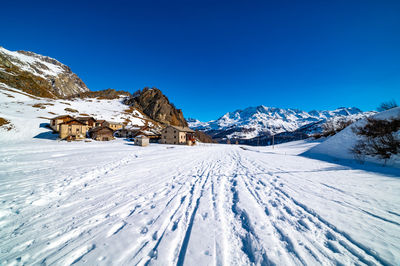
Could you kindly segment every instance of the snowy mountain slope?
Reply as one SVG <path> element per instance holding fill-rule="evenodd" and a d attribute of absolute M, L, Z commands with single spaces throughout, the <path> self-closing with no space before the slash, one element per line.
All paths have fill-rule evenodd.
<path fill-rule="evenodd" d="M 0 263 L 8 265 L 18 264 L 97 265 L 397 265 L 400 260 L 400 179 L 375 173 L 302 157 L 296 155 L 318 143 L 298 142 L 272 147 L 249 147 L 245 150 L 237 145 L 200 145 L 193 147 L 152 144 L 146 148 L 134 146 L 123 140 L 107 142 L 59 142 L 42 139 L 27 143 L 1 144 L 0 149 Z"/>
<path fill-rule="evenodd" d="M 353 124 L 346 128 L 342 131 L 326 140 L 325 141 L 306 152 L 305 155 L 309 156 L 318 155 L 326 155 L 338 158 L 350 160 L 354 160 L 354 154 L 350 151 L 356 144 L 361 137 L 356 135 L 353 131 L 353 128 L 366 124 L 366 119 L 362 119 Z M 381 119 L 400 118 L 400 106 L 386 111 L 375 114 L 371 118 L 377 119 Z M 400 167 L 400 156 L 395 156 L 390 160 L 386 162 L 386 164 L 398 167 Z M 378 163 L 383 163 L 383 160 L 366 156 L 365 160 L 368 161 Z"/>
<path fill-rule="evenodd" d="M 78 76 L 71 71 L 69 67 L 52 58 L 31 52 L 23 51 L 10 51 L 0 46 L 0 82 L 15 88 L 21 89 L 34 95 L 39 96 L 53 98 L 63 98 L 80 93 L 90 91 Z"/>
<path fill-rule="evenodd" d="M 156 125 L 152 120 L 136 110 L 122 103 L 122 99 L 117 99 L 107 100 L 94 98 L 66 100 L 43 98 L 35 97 L 1 83 L 0 84 L 0 117 L 9 120 L 12 126 L 12 130 L 8 130 L 4 127 L 0 127 L 0 143 L 17 142 L 26 142 L 44 138 L 56 138 L 56 135 L 52 135 L 49 129 L 43 125 L 49 123 L 49 119 L 58 115 L 67 114 L 74 116 L 90 115 L 97 119 L 101 119 L 133 125 L 143 126 L 148 121 L 150 126 Z"/>
<path fill-rule="evenodd" d="M 331 111 L 313 111 L 307 112 L 295 109 L 285 109 L 259 106 L 257 107 L 251 107 L 226 114 L 219 119 L 207 122 L 203 122 L 193 119 L 189 119 L 188 122 L 190 127 L 207 132 L 212 135 L 222 139 L 230 138 L 249 139 L 261 136 L 269 136 L 287 132 L 292 132 L 308 126 L 310 127 L 306 133 L 311 134 L 322 131 L 322 124 L 328 120 L 336 120 L 345 119 L 356 120 L 371 114 L 374 112 L 363 112 L 357 108 L 341 108 Z"/>

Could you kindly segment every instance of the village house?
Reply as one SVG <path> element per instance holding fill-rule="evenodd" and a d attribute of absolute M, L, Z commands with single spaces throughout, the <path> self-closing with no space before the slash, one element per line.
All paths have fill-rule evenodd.
<path fill-rule="evenodd" d="M 68 121 L 70 121 L 74 119 L 72 116 L 68 115 L 62 115 L 54 118 L 50 119 L 50 126 L 54 131 L 59 132 L 60 130 L 60 124 L 64 123 Z"/>
<path fill-rule="evenodd" d="M 95 125 L 95 127 L 99 127 L 104 125 L 105 127 L 105 124 L 106 120 L 96 120 Z"/>
<path fill-rule="evenodd" d="M 75 119 L 73 119 L 58 125 L 59 127 L 59 135 L 60 139 L 74 140 L 78 139 L 82 139 L 86 138 L 86 135 L 88 128 L 86 124 Z"/>
<path fill-rule="evenodd" d="M 104 126 L 106 126 L 110 128 L 115 131 L 123 128 L 123 125 L 121 123 L 106 121 L 105 122 L 101 124 Z"/>
<path fill-rule="evenodd" d="M 144 125 L 146 126 L 141 127 L 139 131 L 137 132 L 136 136 L 139 135 L 141 135 L 147 137 L 151 143 L 157 143 L 159 142 L 161 138 L 161 134 L 154 129 L 150 128 L 148 125 Z"/>
<path fill-rule="evenodd" d="M 95 140 L 100 141 L 108 141 L 114 139 L 113 133 L 114 135 L 114 130 L 106 126 L 99 126 L 101 127 L 96 127 L 91 129 L 89 132 L 90 137 Z"/>
<path fill-rule="evenodd" d="M 84 116 L 86 117 L 78 117 L 75 119 L 84 123 L 88 126 L 88 129 L 90 129 L 96 126 L 96 120 L 92 117 L 88 117 Z"/>
<path fill-rule="evenodd" d="M 130 138 L 135 138 L 135 137 L 140 135 L 145 136 L 149 139 L 149 142 L 154 143 L 158 143 L 161 138 L 161 134 L 154 129 L 151 128 L 147 126 L 137 127 L 139 126 L 130 126 L 132 127 L 127 127 L 117 130 L 114 135 L 117 137 Z"/>
<path fill-rule="evenodd" d="M 124 127 L 115 131 L 114 135 L 117 137 L 124 138 L 133 138 L 139 134 L 140 132 L 141 127 L 139 126 L 126 126 L 128 127 Z"/>
<path fill-rule="evenodd" d="M 135 145 L 141 146 L 145 147 L 143 146 L 148 146 L 149 144 L 149 138 L 145 136 L 141 135 L 137 136 L 135 138 Z"/>
<path fill-rule="evenodd" d="M 187 127 L 171 126 L 167 126 L 166 128 L 162 130 L 160 143 L 163 144 L 182 144 L 191 145 L 195 144 L 195 139 L 194 134 L 195 132 L 191 129 Z"/>

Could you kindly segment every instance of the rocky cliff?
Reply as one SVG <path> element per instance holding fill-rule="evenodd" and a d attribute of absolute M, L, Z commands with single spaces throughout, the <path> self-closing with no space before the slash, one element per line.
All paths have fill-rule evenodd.
<path fill-rule="evenodd" d="M 41 97 L 54 98 L 64 98 L 81 93 L 89 91 L 85 84 L 77 75 L 73 73 L 69 67 L 50 57 L 40 55 L 32 52 L 20 51 L 12 52 L 0 46 L 0 82 L 12 87 L 20 89 L 30 94 Z"/>
<path fill-rule="evenodd" d="M 145 88 L 144 90 L 138 91 L 132 96 L 126 99 L 125 103 L 141 110 L 141 111 L 152 119 L 163 124 L 169 125 L 182 126 L 189 126 L 183 116 L 182 110 L 176 108 L 160 90 L 155 88 Z"/>

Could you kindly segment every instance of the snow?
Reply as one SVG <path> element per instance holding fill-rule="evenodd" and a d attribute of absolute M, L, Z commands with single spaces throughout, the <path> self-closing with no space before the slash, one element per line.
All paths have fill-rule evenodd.
<path fill-rule="evenodd" d="M 397 265 L 400 260 L 400 173 L 390 174 L 351 167 L 301 156 L 306 151 L 320 143 L 301 141 L 266 147 L 254 147 L 234 145 L 202 144 L 191 147 L 187 146 L 152 144 L 144 148 L 120 139 L 108 142 L 60 142 L 48 139 L 35 139 L 25 143 L 3 143 L 0 148 L 0 260 L 3 264 L 124 265 L 248 265 L 253 263 L 259 265 L 348 265 L 352 264 L 383 265 Z"/>
<path fill-rule="evenodd" d="M 56 76 L 64 71 L 60 66 L 41 60 L 45 56 L 38 55 L 34 56 L 32 55 L 28 55 L 18 52 L 10 51 L 0 46 L 0 52 L 10 57 L 13 63 L 20 67 L 22 70 L 30 72 L 35 75 L 41 77 L 46 78 L 46 76 Z M 38 72 L 37 69 L 40 69 L 41 73 Z M 41 67 L 44 65 L 46 67 Z"/>
<path fill-rule="evenodd" d="M 362 119 L 351 125 L 343 130 L 337 134 L 329 138 L 325 141 L 319 145 L 307 151 L 306 155 L 314 157 L 320 155 L 324 155 L 346 160 L 354 160 L 354 155 L 351 150 L 361 138 L 361 137 L 353 133 L 353 128 L 361 126 L 366 123 L 366 119 Z M 371 118 L 378 119 L 382 119 L 400 118 L 400 106 L 371 116 Z M 392 160 L 387 160 L 386 165 L 394 166 L 400 168 L 400 160 L 399 156 L 393 156 Z M 381 164 L 385 163 L 381 159 L 370 157 L 366 157 L 364 161 Z"/>
<path fill-rule="evenodd" d="M 346 108 L 342 107 L 332 111 L 313 111 L 307 112 L 295 109 L 286 109 L 261 106 L 249 107 L 243 110 L 237 110 L 233 112 L 229 112 L 218 119 L 207 122 L 201 122 L 195 119 L 188 119 L 189 127 L 205 131 L 209 130 L 228 131 L 226 138 L 232 138 L 249 139 L 264 135 L 277 134 L 284 132 L 292 132 L 304 126 L 319 122 L 323 122 L 329 120 L 340 121 L 338 120 L 349 119 L 354 121 L 373 114 L 375 112 L 363 112 L 356 107 Z M 233 133 L 229 133 L 232 129 L 236 129 Z"/>
<path fill-rule="evenodd" d="M 124 112 L 130 107 L 123 104 L 120 99 L 107 100 L 92 98 L 88 99 L 62 100 L 57 100 L 41 98 L 33 98 L 26 94 L 5 84 L 0 83 L 0 117 L 10 120 L 14 127 L 10 132 L 5 132 L 5 130 L 0 128 L 0 143 L 17 142 L 29 142 L 33 139 L 56 138 L 44 125 L 49 123 L 49 119 L 58 115 L 69 114 L 73 116 L 82 116 L 79 114 L 87 114 L 99 120 L 107 120 L 113 122 L 124 122 L 126 118 L 130 120 L 129 125 L 135 125 L 142 126 L 145 124 L 144 117 L 141 113 L 135 110 L 130 114 Z M 80 112 L 76 113 L 65 111 L 65 108 L 71 108 Z M 44 104 L 45 110 L 33 106 L 36 104 Z"/>
<path fill-rule="evenodd" d="M 131 120 L 129 127 L 143 126 L 145 117 L 135 110 L 128 114 L 120 99 L 108 100 L 93 99 L 55 100 L 34 97 L 0 83 L 0 117 L 11 120 L 12 130 L 0 129 L 0 265 L 44 264 L 71 265 L 279 265 L 399 265 L 400 259 L 400 168 L 362 165 L 353 161 L 347 165 L 341 160 L 304 156 L 319 149 L 324 152 L 341 151 L 356 137 L 345 131 L 327 140 L 291 142 L 267 147 L 254 147 L 238 145 L 202 144 L 190 146 L 151 144 L 144 148 L 122 139 L 105 142 L 90 141 L 65 142 L 56 140 L 57 136 L 45 127 L 49 117 L 67 113 L 65 107 L 78 110 L 74 115 L 85 113 L 100 119 L 122 122 L 127 118 Z M 375 116 L 384 119 L 400 113 L 399 108 Z M 34 108 L 34 104 L 42 104 L 46 109 Z"/>

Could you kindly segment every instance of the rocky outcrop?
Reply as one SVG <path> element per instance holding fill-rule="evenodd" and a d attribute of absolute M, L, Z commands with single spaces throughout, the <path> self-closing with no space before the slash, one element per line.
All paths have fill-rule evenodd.
<path fill-rule="evenodd" d="M 89 91 L 84 82 L 65 65 L 52 58 L 33 53 L 33 52 L 20 51 L 12 52 L 0 46 L 0 83 L 3 83 L 11 87 L 17 88 L 32 95 L 50 98 L 66 98 L 70 96 Z"/>
<path fill-rule="evenodd" d="M 107 99 L 117 99 L 121 97 L 126 97 L 132 95 L 128 92 L 127 92 L 120 90 L 118 91 L 110 88 L 108 89 L 96 91 L 91 91 L 83 92 L 73 95 L 67 98 L 79 98 L 83 99 L 88 98 Z"/>
<path fill-rule="evenodd" d="M 124 102 L 126 104 L 137 108 L 152 119 L 160 123 L 167 125 L 172 125 L 185 127 L 189 126 L 183 116 L 182 110 L 176 108 L 160 90 L 155 88 L 146 88 L 141 91 L 137 91 L 134 95 L 126 99 Z"/>

